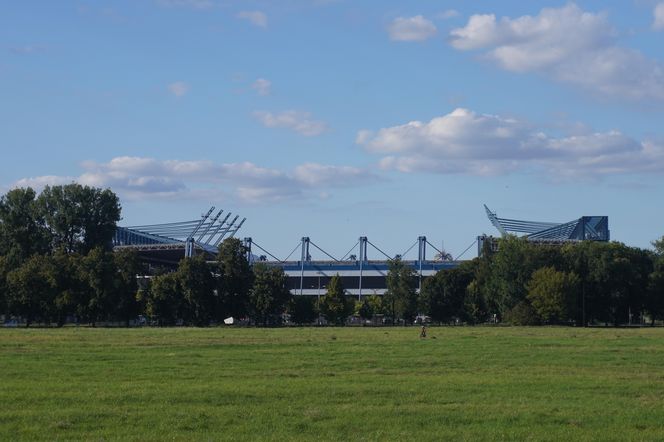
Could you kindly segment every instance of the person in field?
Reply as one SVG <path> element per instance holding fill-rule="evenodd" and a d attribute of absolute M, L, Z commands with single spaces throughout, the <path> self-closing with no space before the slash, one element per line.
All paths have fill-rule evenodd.
<path fill-rule="evenodd" d="M 420 334 L 420 338 L 426 338 L 426 329 L 425 325 L 422 325 Z"/>

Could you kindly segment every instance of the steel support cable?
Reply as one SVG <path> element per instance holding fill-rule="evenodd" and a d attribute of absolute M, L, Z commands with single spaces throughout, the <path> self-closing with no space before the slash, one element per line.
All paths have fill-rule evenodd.
<path fill-rule="evenodd" d="M 149 228 L 142 228 L 138 229 L 138 227 L 132 230 L 145 231 L 173 231 L 192 230 L 196 226 L 192 224 L 182 224 L 184 225 L 162 226 L 156 226 Z M 201 226 L 206 228 L 214 226 L 213 224 L 206 222 Z"/>
<path fill-rule="evenodd" d="M 284 262 L 288 261 L 288 260 L 297 249 L 301 247 L 301 243 L 299 241 L 298 243 L 295 247 L 282 262 Z"/>
<path fill-rule="evenodd" d="M 311 241 L 309 241 L 310 244 L 323 253 L 334 260 L 334 261 L 341 262 L 341 261 L 328 253 L 324 250 L 322 249 L 313 242 Z"/>
<path fill-rule="evenodd" d="M 197 241 L 202 241 L 202 240 L 208 233 L 211 228 L 217 221 L 223 212 L 222 208 L 214 217 L 211 222 L 207 223 L 204 227 L 205 227 L 205 231 L 198 237 Z"/>
<path fill-rule="evenodd" d="M 194 231 L 193 230 L 193 229 L 175 229 L 171 230 L 151 230 L 146 232 L 146 233 L 159 234 L 169 234 L 173 235 L 180 234 L 189 234 Z"/>
<path fill-rule="evenodd" d="M 413 249 L 413 247 L 419 243 L 419 239 L 418 241 L 416 241 L 403 253 L 400 255 L 403 257 L 409 252 Z"/>
<path fill-rule="evenodd" d="M 277 261 L 282 262 L 279 258 L 276 257 L 272 254 L 263 248 L 258 244 L 254 241 L 252 239 L 252 246 L 255 246 Z"/>
<path fill-rule="evenodd" d="M 442 257 L 443 253 L 441 250 L 440 250 L 427 240 L 426 239 L 426 243 L 430 246 L 440 254 L 441 254 Z"/>
<path fill-rule="evenodd" d="M 367 239 L 367 243 L 373 247 L 378 251 L 384 255 L 388 260 L 392 260 L 395 259 L 391 257 L 384 252 L 379 248 L 372 243 L 372 242 Z"/>
<path fill-rule="evenodd" d="M 198 220 L 193 220 L 191 221 L 187 221 L 168 223 L 159 224 L 145 225 L 141 225 L 125 227 L 125 228 L 132 229 L 145 228 L 154 227 L 169 226 L 187 224 L 194 224 L 194 225 L 200 221 Z"/>
<path fill-rule="evenodd" d="M 214 244 L 214 247 L 217 247 L 219 243 L 223 240 L 225 236 L 230 230 L 234 228 L 235 223 L 239 217 L 239 215 L 237 215 L 226 225 L 228 225 L 227 230 L 224 231 L 217 239 Z"/>
<path fill-rule="evenodd" d="M 469 246 L 459 255 L 453 260 L 456 261 L 468 251 L 471 247 L 477 243 L 477 239 Z"/>
<path fill-rule="evenodd" d="M 357 241 L 353 247 L 340 259 L 343 261 L 346 259 L 359 243 L 359 241 Z"/>

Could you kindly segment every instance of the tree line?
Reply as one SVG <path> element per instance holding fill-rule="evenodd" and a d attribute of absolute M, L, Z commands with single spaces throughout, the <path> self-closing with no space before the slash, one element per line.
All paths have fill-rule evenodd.
<path fill-rule="evenodd" d="M 348 296 L 338 276 L 332 277 L 320 302 L 315 297 L 292 296 L 287 287 L 287 278 L 282 269 L 263 263 L 250 264 L 246 258 L 247 250 L 239 239 L 231 238 L 221 243 L 215 262 L 207 262 L 201 256 L 182 260 L 174 271 L 163 269 L 148 274 L 135 251 L 129 248 L 112 251 L 111 240 L 121 213 L 120 201 L 113 192 L 77 184 L 47 187 L 39 194 L 29 188 L 15 189 L 0 197 L 0 316 L 19 318 L 28 326 L 34 323 L 63 325 L 67 320 L 92 324 L 116 322 L 128 325 L 142 315 L 159 325 L 184 324 L 202 326 L 222 322 L 226 317 L 245 318 L 257 325 L 277 325 L 286 317 L 295 324 L 309 324 L 324 319 L 326 323 L 342 325 L 352 316 L 376 322 L 411 324 L 419 316 L 428 316 L 433 322 L 473 324 L 498 321 L 524 325 L 545 324 L 623 324 L 664 319 L 664 238 L 653 242 L 654 250 L 639 249 L 618 243 L 582 242 L 558 246 L 533 243 L 518 237 L 501 238 L 496 252 L 486 244 L 481 256 L 450 270 L 441 271 L 421 281 L 413 268 L 398 258 L 389 261 L 385 295 L 364 296 L 360 301 Z"/>
<path fill-rule="evenodd" d="M 425 281 L 418 302 L 419 311 L 424 312 L 437 322 L 447 322 L 458 319 L 468 323 L 478 323 L 495 320 L 521 325 L 552 324 L 602 324 L 613 325 L 642 323 L 647 319 L 651 324 L 664 318 L 664 237 L 653 242 L 654 251 L 632 247 L 616 242 L 573 242 L 561 246 L 534 243 L 522 238 L 508 237 L 498 240 L 498 250 L 493 252 L 486 241 L 481 257 L 463 263 L 456 269 L 440 272 Z M 408 312 L 412 317 L 413 307 Z"/>

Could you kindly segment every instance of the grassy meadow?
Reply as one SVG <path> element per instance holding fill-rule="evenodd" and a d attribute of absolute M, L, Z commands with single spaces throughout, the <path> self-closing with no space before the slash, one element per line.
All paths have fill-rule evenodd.
<path fill-rule="evenodd" d="M 427 339 L 419 339 L 419 328 L 309 328 L 253 329 L 242 328 L 96 329 L 0 329 L 0 440 L 555 440 L 664 440 L 664 329 L 614 329 L 451 327 L 431 328 Z"/>

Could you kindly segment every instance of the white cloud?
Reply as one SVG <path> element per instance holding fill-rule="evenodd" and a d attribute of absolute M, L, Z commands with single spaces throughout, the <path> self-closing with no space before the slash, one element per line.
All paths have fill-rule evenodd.
<path fill-rule="evenodd" d="M 388 32 L 391 40 L 396 41 L 423 41 L 432 37 L 436 34 L 437 30 L 435 25 L 421 15 L 419 15 L 412 17 L 397 17 L 388 27 Z"/>
<path fill-rule="evenodd" d="M 465 109 L 457 109 L 449 114 L 434 118 L 428 122 L 414 121 L 402 125 L 380 129 L 376 132 L 364 131 L 358 133 L 357 142 L 365 147 L 368 151 L 382 156 L 379 163 L 382 168 L 410 172 L 459 173 L 477 175 L 494 175 L 529 169 L 544 170 L 551 178 L 590 176 L 599 176 L 620 173 L 664 173 L 664 145 L 648 140 L 640 142 L 617 131 L 593 132 L 579 135 L 551 136 L 527 123 L 513 118 L 481 114 Z"/>
<path fill-rule="evenodd" d="M 152 158 L 123 156 L 114 158 L 105 163 L 89 161 L 82 163 L 81 175 L 64 177 L 52 175 L 22 179 L 14 183 L 12 187 L 32 187 L 39 190 L 48 185 L 68 184 L 74 182 L 102 188 L 110 188 L 119 194 L 123 199 L 140 200 L 164 198 L 169 199 L 234 199 L 240 202 L 249 203 L 282 201 L 290 199 L 316 197 L 321 191 L 363 184 L 378 179 L 374 174 L 364 169 L 345 166 L 322 165 L 315 163 L 302 164 L 290 171 L 261 167 L 251 162 L 229 163 L 219 164 L 209 161 L 159 160 Z"/>
<path fill-rule="evenodd" d="M 258 78 L 251 86 L 259 95 L 264 96 L 270 95 L 271 91 L 271 81 L 267 80 L 263 78 Z"/>
<path fill-rule="evenodd" d="M 664 2 L 659 2 L 655 7 L 653 12 L 654 18 L 652 28 L 655 30 L 660 31 L 664 30 Z"/>
<path fill-rule="evenodd" d="M 75 177 L 59 176 L 50 175 L 48 176 L 44 176 L 25 178 L 21 179 L 14 183 L 13 187 L 30 187 L 38 189 L 41 189 L 48 185 L 64 185 L 69 184 L 76 181 L 78 179 Z"/>
<path fill-rule="evenodd" d="M 457 10 L 453 9 L 449 9 L 438 14 L 437 18 L 445 19 L 449 19 L 454 18 L 459 16 L 460 14 Z"/>
<path fill-rule="evenodd" d="M 360 168 L 348 166 L 343 166 L 323 165 L 315 163 L 306 163 L 296 167 L 294 171 L 294 176 L 298 181 L 311 186 L 322 186 L 343 187 L 356 184 L 361 181 L 368 180 L 373 180 L 377 178 L 365 170 Z"/>
<path fill-rule="evenodd" d="M 169 7 L 187 7 L 200 10 L 210 9 L 214 7 L 215 3 L 211 0 L 157 0 L 157 3 L 162 6 Z"/>
<path fill-rule="evenodd" d="M 172 83 L 167 86 L 168 91 L 173 95 L 178 98 L 182 97 L 188 93 L 191 87 L 186 83 L 181 81 L 176 82 Z"/>
<path fill-rule="evenodd" d="M 483 57 L 510 72 L 539 72 L 557 81 L 568 83 L 605 96 L 634 100 L 664 100 L 664 65 L 648 58 L 638 51 L 621 47 L 616 44 L 617 33 L 608 21 L 606 14 L 585 12 L 572 3 L 560 8 L 543 8 L 537 16 L 522 16 L 514 19 L 505 17 L 498 20 L 495 15 L 472 15 L 465 27 L 454 29 L 450 32 L 450 45 L 459 50 L 487 50 Z"/>
<path fill-rule="evenodd" d="M 313 120 L 311 114 L 307 112 L 290 110 L 276 113 L 264 111 L 256 111 L 252 115 L 266 127 L 273 128 L 287 128 L 305 136 L 316 136 L 321 134 L 327 129 L 327 125 L 321 121 Z"/>
<path fill-rule="evenodd" d="M 242 11 L 238 13 L 237 12 L 236 17 L 242 19 L 249 21 L 252 24 L 256 26 L 265 28 L 268 24 L 268 20 L 267 16 L 264 12 L 260 11 Z"/>

